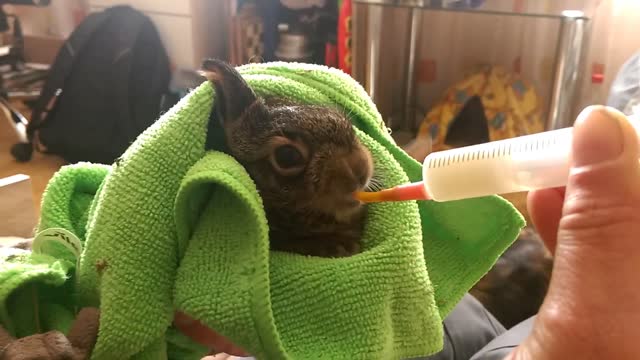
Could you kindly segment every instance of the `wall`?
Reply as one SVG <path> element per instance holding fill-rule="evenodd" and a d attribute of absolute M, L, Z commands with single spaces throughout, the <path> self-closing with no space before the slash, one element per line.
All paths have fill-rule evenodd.
<path fill-rule="evenodd" d="M 424 11 L 423 20 L 419 75 L 424 80 L 417 85 L 419 104 L 425 111 L 439 97 L 449 84 L 461 78 L 465 70 L 476 63 L 493 63 L 513 68 L 520 58 L 520 68 L 525 77 L 532 81 L 544 99 L 548 100 L 551 83 L 558 24 L 555 20 Z M 604 0 L 598 1 L 570 0 L 487 0 L 486 5 L 493 9 L 504 10 L 523 9 L 557 13 L 563 9 L 584 9 L 588 14 L 593 15 L 590 51 L 587 57 L 581 95 L 576 108 L 581 108 L 591 103 L 605 103 L 610 84 L 619 68 L 632 54 L 640 49 L 640 37 L 636 35 L 637 25 L 640 21 L 640 0 Z M 406 71 L 406 43 L 409 14 L 406 9 L 387 9 L 385 13 L 382 29 L 384 47 L 380 80 L 384 84 L 378 105 L 383 114 L 389 114 L 401 107 L 404 99 L 404 88 L 399 80 Z M 80 21 L 87 9 L 85 0 L 53 0 L 51 6 L 44 8 L 16 6 L 5 6 L 6 12 L 19 14 L 26 34 L 66 37 L 76 23 Z M 605 78 L 603 84 L 592 84 L 590 76 L 593 64 L 603 64 Z M 209 32 L 196 36 L 196 43 L 205 43 L 211 37 Z M 356 46 L 362 47 L 367 38 L 358 35 Z M 212 24 L 221 24 L 223 19 L 203 19 Z M 361 67 L 354 72 L 362 73 L 366 70 Z M 202 0 L 223 3 L 223 0 Z M 163 0 L 168 1 L 187 1 L 183 0 Z M 216 47 L 223 49 L 225 44 Z M 220 37 L 226 41 L 226 35 Z"/>
<path fill-rule="evenodd" d="M 7 13 L 14 14 L 20 17 L 23 32 L 27 35 L 42 36 L 48 36 L 62 38 L 66 38 L 77 24 L 82 20 L 87 10 L 85 0 L 53 0 L 49 6 L 41 7 L 5 5 L 4 8 Z"/>
<path fill-rule="evenodd" d="M 465 72 L 477 64 L 493 64 L 519 71 L 532 81 L 544 99 L 548 99 L 553 77 L 554 55 L 559 24 L 559 20 L 496 15 L 425 12 L 423 16 L 423 36 L 421 45 L 420 60 L 435 68 L 432 76 L 422 76 L 427 80 L 420 83 L 418 89 L 418 97 L 421 103 L 427 106 L 438 100 L 442 93 L 451 83 L 461 79 Z"/>
<path fill-rule="evenodd" d="M 227 58 L 227 32 L 231 8 L 232 0 L 53 0 L 50 6 L 42 8 L 23 6 L 6 6 L 6 10 L 19 16 L 26 35 L 58 37 L 64 40 L 89 12 L 100 11 L 107 7 L 121 4 L 130 5 L 146 14 L 156 26 L 174 67 L 191 69 L 199 67 L 203 59 L 208 57 Z"/>
<path fill-rule="evenodd" d="M 640 50 L 640 38 L 637 33 L 640 22 L 640 1 L 634 0 L 604 0 L 600 5 L 592 27 L 592 37 L 585 71 L 590 71 L 593 64 L 602 64 L 605 76 L 603 84 L 592 84 L 589 78 L 583 80 L 583 90 L 577 107 L 582 108 L 593 103 L 605 103 L 611 84 L 620 68 L 629 57 Z"/>
<path fill-rule="evenodd" d="M 434 11 L 422 11 L 422 27 L 418 62 L 416 70 L 418 106 L 425 112 L 439 98 L 449 85 L 462 78 L 465 72 L 477 64 L 496 64 L 521 72 L 525 78 L 531 81 L 543 98 L 545 111 L 548 106 L 552 82 L 559 23 L 557 19 Z M 640 23 L 640 1 L 629 0 L 578 1 L 574 0 L 487 0 L 485 5 L 494 10 L 524 10 L 559 14 L 564 9 L 581 9 L 591 18 L 592 34 L 583 72 L 582 90 L 577 102 L 576 111 L 591 103 L 604 103 L 612 80 L 622 63 L 632 54 L 640 49 L 640 37 L 635 35 L 635 24 Z M 381 26 L 382 42 L 380 73 L 380 93 L 376 97 L 378 106 L 385 117 L 401 109 L 405 96 L 404 85 L 401 80 L 406 70 L 407 30 L 410 19 L 408 9 L 385 8 Z M 357 53 L 366 53 L 367 31 L 367 13 L 361 9 L 354 15 L 366 21 L 357 25 Z M 592 84 L 591 73 L 594 65 L 602 67 L 605 76 L 603 84 Z M 366 65 L 356 59 L 355 78 L 365 82 Z"/>

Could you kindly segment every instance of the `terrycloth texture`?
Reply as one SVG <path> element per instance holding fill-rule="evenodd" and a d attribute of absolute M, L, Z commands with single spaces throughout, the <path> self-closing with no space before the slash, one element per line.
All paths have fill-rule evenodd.
<path fill-rule="evenodd" d="M 255 186 L 243 168 L 231 157 L 214 151 L 204 153 L 204 142 L 215 93 L 208 82 L 195 90 L 141 135 L 113 168 L 84 165 L 79 174 L 65 167 L 49 186 L 43 204 L 44 213 L 38 230 L 62 226 L 75 232 L 85 243 L 75 283 L 79 306 L 101 306 L 101 320 L 99 336 L 92 359 L 153 359 L 179 353 L 171 323 L 174 310 L 181 310 L 211 326 L 260 359 L 400 359 L 435 353 L 442 347 L 441 320 L 470 287 L 488 270 L 503 250 L 514 240 L 524 223 L 521 216 L 504 199 L 493 197 L 448 203 L 412 202 L 371 205 L 364 234 L 364 252 L 345 259 L 322 259 L 268 251 L 268 227 Z M 387 186 L 419 180 L 421 167 L 393 143 L 369 97 L 357 83 L 339 71 L 312 65 L 272 63 L 240 67 L 240 71 L 259 95 L 279 95 L 309 103 L 338 105 L 350 116 L 362 141 L 374 154 L 376 171 Z M 67 177 L 77 179 L 81 172 L 85 180 L 103 177 L 95 198 L 90 205 L 74 195 L 70 204 L 55 196 L 56 183 Z M 89 209 L 85 236 L 81 236 L 84 217 L 69 209 Z"/>
<path fill-rule="evenodd" d="M 74 300 L 71 295 L 74 283 L 66 281 L 72 276 L 76 259 L 61 245 L 54 243 L 48 243 L 43 246 L 43 253 L 33 254 L 25 250 L 4 247 L 0 247 L 0 324 L 15 337 L 27 336 L 37 332 L 56 330 L 66 333 L 74 317 Z M 42 206 L 42 212 L 39 229 L 64 228 L 81 237 L 85 236 L 86 219 L 96 191 L 110 168 L 102 165 L 79 164 L 66 167 L 54 176 L 48 185 Z"/>
<path fill-rule="evenodd" d="M 74 165 L 65 166 L 63 171 L 56 172 L 47 187 L 41 206 L 41 214 L 38 229 L 43 230 L 49 228 L 63 228 L 69 230 L 81 239 L 85 239 L 87 217 L 94 198 L 110 168 L 110 166 L 86 163 L 79 163 Z"/>
<path fill-rule="evenodd" d="M 0 247 L 0 323 L 13 337 L 23 337 L 40 331 L 55 330 L 66 331 L 73 317 L 73 308 L 60 304 L 66 302 L 64 290 L 68 289 L 67 274 L 72 265 L 65 260 L 61 260 L 45 254 L 32 254 L 28 251 L 19 249 Z"/>

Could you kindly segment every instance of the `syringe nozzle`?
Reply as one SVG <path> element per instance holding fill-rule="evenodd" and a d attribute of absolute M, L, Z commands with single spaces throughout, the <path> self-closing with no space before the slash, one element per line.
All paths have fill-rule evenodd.
<path fill-rule="evenodd" d="M 367 203 L 395 201 L 420 200 L 429 200 L 430 198 L 425 189 L 423 181 L 409 184 L 397 186 L 392 188 L 383 190 L 376 192 L 356 192 L 353 196 L 358 200 Z"/>

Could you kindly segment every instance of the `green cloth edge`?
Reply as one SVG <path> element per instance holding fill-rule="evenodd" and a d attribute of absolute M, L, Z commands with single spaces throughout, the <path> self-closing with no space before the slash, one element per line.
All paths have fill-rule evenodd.
<path fill-rule="evenodd" d="M 503 221 L 495 225 L 483 235 L 477 236 L 473 234 L 435 233 L 436 238 L 430 241 L 424 236 L 425 255 L 429 264 L 429 275 L 435 288 L 435 297 L 442 318 L 446 317 L 468 289 L 488 271 L 500 255 L 515 239 L 525 224 L 524 218 L 511 203 L 498 195 L 475 199 L 470 199 L 444 203 L 428 202 L 418 202 L 423 228 L 423 235 L 437 228 L 431 219 L 457 219 L 469 208 L 493 207 L 494 211 L 499 211 Z M 405 170 L 410 182 L 422 181 L 422 165 L 397 146 L 390 135 L 375 105 L 364 89 L 355 81 L 345 81 L 343 89 L 330 85 L 334 82 L 329 75 L 343 77 L 348 76 L 337 69 L 322 67 L 312 70 L 304 66 L 297 67 L 284 63 L 252 64 L 239 67 L 240 72 L 251 85 L 252 75 L 258 79 L 269 75 L 277 77 L 282 73 L 287 73 L 292 79 L 315 88 L 321 89 L 325 98 L 298 98 L 299 91 L 288 91 L 289 96 L 300 101 L 320 104 L 333 102 L 342 107 L 346 105 L 345 99 L 355 104 L 355 109 L 350 110 L 350 115 L 361 121 L 354 121 L 354 125 L 385 147 Z M 459 264 L 468 261 L 469 254 L 459 254 L 454 252 L 442 237 L 447 234 L 453 238 L 470 238 L 478 243 L 485 244 L 487 250 L 496 256 L 484 257 L 476 260 L 471 268 L 465 268 Z M 461 281 L 450 281 L 449 276 L 456 273 L 460 273 Z M 257 87 L 256 91 L 265 94 L 272 93 L 272 89 Z M 477 225 L 484 227 L 491 224 L 486 223 Z M 365 121 L 372 118 L 376 121 Z"/>
<path fill-rule="evenodd" d="M 436 204 L 420 202 L 419 207 L 424 230 L 435 227 L 436 220 L 440 221 L 452 214 L 459 214 L 459 210 L 466 207 L 483 206 L 493 207 L 501 210 L 502 214 L 504 221 L 498 222 L 487 232 L 489 237 L 502 240 L 486 242 L 486 246 L 496 254 L 494 258 L 489 257 L 480 259 L 478 268 L 487 268 L 483 270 L 471 271 L 458 264 L 454 264 L 450 261 L 445 261 L 440 265 L 437 260 L 438 255 L 429 260 L 429 275 L 435 285 L 436 299 L 442 316 L 445 316 L 474 281 L 470 280 L 458 282 L 450 281 L 451 286 L 441 286 L 437 280 L 440 274 L 444 274 L 450 271 L 461 273 L 464 279 L 483 273 L 491 266 L 502 251 L 512 242 L 507 239 L 515 239 L 519 230 L 524 224 L 522 218 L 507 201 L 499 197 L 490 197 L 482 199 L 465 200 L 460 202 Z M 377 123 L 355 124 L 361 128 L 367 130 L 368 134 L 386 147 L 403 167 L 412 181 L 419 180 L 421 175 L 420 165 L 395 146 L 387 132 Z M 429 234 L 436 237 L 424 244 L 426 254 L 449 254 L 446 250 L 451 248 L 446 243 L 442 243 L 445 238 L 457 235 L 441 230 L 440 233 Z M 312 83 L 323 80 L 313 76 L 314 71 L 304 70 L 303 75 L 293 71 L 300 81 L 304 80 Z M 375 109 L 367 96 L 360 98 L 363 108 L 356 110 L 368 115 L 372 115 L 371 109 Z M 331 93 L 337 89 L 326 87 L 327 93 L 326 98 L 311 99 L 307 98 L 301 100 L 320 103 L 324 100 L 335 98 Z M 261 66 L 251 65 L 240 69 L 251 84 L 251 73 Z M 463 260 L 473 256 L 469 254 L 454 254 L 449 255 Z M 456 297 L 446 296 L 458 292 L 462 288 L 466 289 Z M 72 224 L 68 224 L 64 227 L 77 228 Z M 485 239 L 477 238 L 475 240 L 482 243 Z M 255 76 L 259 77 L 264 76 L 264 72 Z M 40 225 L 44 225 L 48 221 L 43 221 Z M 197 91 L 204 91 L 201 86 Z M 262 94 L 269 92 L 263 89 Z M 256 91 L 260 92 L 259 85 Z"/>

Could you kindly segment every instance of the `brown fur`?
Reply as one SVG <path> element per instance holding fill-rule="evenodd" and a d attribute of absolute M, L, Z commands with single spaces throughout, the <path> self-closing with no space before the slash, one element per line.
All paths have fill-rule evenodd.
<path fill-rule="evenodd" d="M 89 358 L 97 339 L 99 324 L 99 310 L 95 308 L 83 308 L 78 314 L 67 336 L 57 331 L 52 331 L 42 334 L 36 334 L 18 339 L 14 339 L 0 326 L 0 360 L 84 360 Z"/>
<path fill-rule="evenodd" d="M 298 104 L 282 99 L 266 99 L 258 98 L 234 68 L 220 61 L 209 60 L 204 63 L 202 74 L 212 82 L 216 89 L 216 111 L 224 129 L 226 144 L 230 152 L 245 168 L 254 181 L 262 198 L 270 229 L 270 243 L 272 249 L 325 257 L 348 256 L 359 251 L 365 212 L 365 207 L 352 197 L 353 193 L 366 187 L 372 175 L 373 167 L 371 155 L 356 137 L 351 122 L 340 111 L 328 107 Z M 276 149 L 283 146 L 294 147 L 303 160 L 300 166 L 284 169 L 278 165 Z"/>

